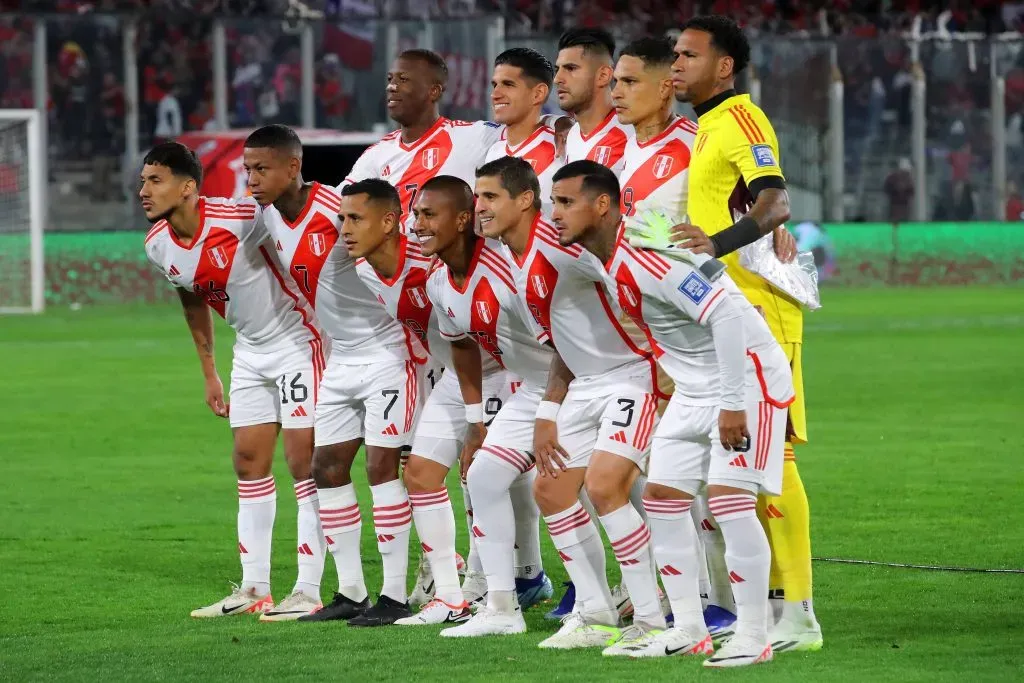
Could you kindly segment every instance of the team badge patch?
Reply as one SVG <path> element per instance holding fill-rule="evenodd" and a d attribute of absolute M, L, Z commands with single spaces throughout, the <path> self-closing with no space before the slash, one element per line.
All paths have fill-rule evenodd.
<path fill-rule="evenodd" d="M 540 275 L 531 275 L 531 283 L 536 294 L 542 298 L 547 298 L 549 291 L 547 287 L 545 279 Z"/>
<path fill-rule="evenodd" d="M 655 162 L 653 168 L 653 174 L 658 179 L 663 179 L 669 176 L 673 166 L 673 158 L 668 155 L 659 155 L 655 158 Z"/>
<path fill-rule="evenodd" d="M 609 146 L 598 146 L 594 149 L 593 156 L 593 160 L 599 164 L 607 166 L 611 159 L 612 155 L 612 148 Z"/>
<path fill-rule="evenodd" d="M 408 296 L 412 303 L 419 308 L 424 309 L 428 307 L 429 301 L 423 287 L 414 287 L 408 291 Z"/>
<path fill-rule="evenodd" d="M 695 273 L 690 273 L 678 288 L 681 292 L 695 304 L 700 304 L 711 290 L 711 285 L 699 275 Z"/>
<path fill-rule="evenodd" d="M 756 167 L 769 167 L 777 165 L 771 146 L 764 144 L 760 144 L 751 146 L 751 148 Z"/>
<path fill-rule="evenodd" d="M 438 164 L 440 155 L 438 147 L 432 147 L 422 151 L 422 165 L 428 170 L 433 170 Z"/>
<path fill-rule="evenodd" d="M 311 252 L 318 257 L 322 256 L 326 251 L 326 241 L 324 235 L 321 233 L 312 233 L 308 235 L 308 240 Z"/>
<path fill-rule="evenodd" d="M 223 269 L 228 266 L 228 259 L 226 253 L 222 247 L 216 246 L 209 250 L 208 254 L 211 261 L 217 268 Z"/>
<path fill-rule="evenodd" d="M 484 324 L 488 324 L 492 321 L 491 310 L 486 301 L 476 301 L 475 304 L 479 317 Z"/>

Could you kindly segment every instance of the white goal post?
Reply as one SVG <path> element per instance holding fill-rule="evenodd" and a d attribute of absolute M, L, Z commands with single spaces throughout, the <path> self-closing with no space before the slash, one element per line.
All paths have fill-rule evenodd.
<path fill-rule="evenodd" d="M 42 313 L 45 305 L 45 281 L 43 237 L 47 192 L 45 171 L 44 122 L 39 111 L 32 109 L 0 109 L 0 313 Z"/>

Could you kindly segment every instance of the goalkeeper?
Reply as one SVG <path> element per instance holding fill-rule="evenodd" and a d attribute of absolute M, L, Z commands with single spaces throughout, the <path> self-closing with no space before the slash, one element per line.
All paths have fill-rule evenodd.
<path fill-rule="evenodd" d="M 801 306 L 759 276 L 739 266 L 737 249 L 773 232 L 776 253 L 783 262 L 795 258 L 795 241 L 782 225 L 789 217 L 789 200 L 778 158 L 778 144 L 773 128 L 764 113 L 749 98 L 734 91 L 734 78 L 749 63 L 750 47 L 740 28 L 730 19 L 722 16 L 702 16 L 687 22 L 677 42 L 673 78 L 676 100 L 692 104 L 698 116 L 699 127 L 689 168 L 688 224 L 674 226 L 673 237 L 680 247 L 723 259 L 731 277 L 762 314 L 790 360 L 797 397 L 789 409 L 782 495 L 760 500 L 758 509 L 772 547 L 773 567 L 771 585 L 774 595 L 784 594 L 780 617 L 769 633 L 775 651 L 820 649 L 823 639 L 812 608 L 812 584 L 808 502 L 793 453 L 793 445 L 807 441 L 801 368 L 802 316 Z"/>

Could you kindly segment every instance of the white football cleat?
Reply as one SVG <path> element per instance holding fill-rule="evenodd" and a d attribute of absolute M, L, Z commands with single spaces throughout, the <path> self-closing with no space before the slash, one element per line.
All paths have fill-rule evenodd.
<path fill-rule="evenodd" d="M 563 617 L 559 631 L 539 643 L 538 647 L 542 649 L 573 649 L 597 647 L 606 648 L 613 644 L 620 636 L 620 629 L 613 626 L 594 624 L 587 624 L 583 615 L 577 612 L 573 612 Z"/>
<path fill-rule="evenodd" d="M 768 638 L 774 652 L 805 651 L 817 651 L 823 648 L 823 638 L 819 624 L 815 621 L 807 623 L 798 623 L 784 617 L 769 629 Z"/>
<path fill-rule="evenodd" d="M 482 572 L 477 572 L 467 569 L 462 586 L 462 590 L 466 601 L 471 604 L 480 603 L 486 599 L 488 590 L 487 587 L 486 575 Z"/>
<path fill-rule="evenodd" d="M 623 582 L 611 589 L 611 596 L 621 619 L 626 619 L 634 614 L 634 609 L 626 586 Z"/>
<path fill-rule="evenodd" d="M 699 630 L 695 628 L 678 627 L 665 630 L 639 643 L 628 652 L 629 656 L 633 658 L 644 658 L 692 655 L 712 655 L 714 651 L 711 637 L 706 630 Z"/>
<path fill-rule="evenodd" d="M 647 642 L 663 632 L 661 629 L 655 629 L 642 624 L 635 623 L 622 629 L 619 638 L 611 645 L 602 650 L 602 656 L 629 656 L 634 648 L 643 648 Z"/>
<path fill-rule="evenodd" d="M 247 614 L 264 613 L 273 608 L 273 599 L 270 593 L 262 596 L 256 595 L 254 588 L 244 590 L 232 583 L 234 589 L 230 595 L 215 603 L 192 611 L 191 618 L 209 618 Z"/>
<path fill-rule="evenodd" d="M 723 668 L 740 667 L 772 661 L 773 655 L 772 647 L 769 643 L 757 640 L 741 634 L 732 637 L 713 655 L 702 664 L 706 667 L 715 668 Z"/>
<path fill-rule="evenodd" d="M 459 606 L 454 606 L 435 598 L 429 602 L 416 614 L 410 617 L 400 618 L 393 623 L 402 626 L 411 626 L 445 624 L 447 623 L 458 624 L 468 621 L 472 615 L 468 603 L 464 602 Z"/>
<path fill-rule="evenodd" d="M 425 605 L 433 599 L 435 586 L 430 564 L 425 553 L 421 553 L 418 567 L 416 580 L 414 588 L 409 597 L 408 602 L 410 606 L 416 606 Z"/>
<path fill-rule="evenodd" d="M 311 614 L 322 608 L 321 601 L 301 591 L 295 591 L 269 610 L 260 616 L 259 621 L 264 622 L 293 621 L 304 615 Z"/>
<path fill-rule="evenodd" d="M 484 606 L 466 622 L 456 627 L 445 629 L 440 632 L 441 636 L 454 638 L 517 634 L 526 632 L 527 627 L 521 611 L 517 605 L 513 612 L 499 612 Z"/>

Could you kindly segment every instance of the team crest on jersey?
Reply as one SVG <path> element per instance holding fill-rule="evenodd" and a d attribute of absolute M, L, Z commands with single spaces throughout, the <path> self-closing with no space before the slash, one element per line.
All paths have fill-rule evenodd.
<path fill-rule="evenodd" d="M 487 302 L 485 301 L 476 301 L 475 304 L 477 312 L 481 320 L 485 324 L 490 324 L 492 321 L 492 314 Z"/>
<path fill-rule="evenodd" d="M 533 274 L 530 279 L 535 293 L 542 298 L 547 298 L 549 291 L 547 287 L 545 279 L 540 274 Z"/>
<path fill-rule="evenodd" d="M 421 158 L 423 167 L 428 170 L 432 170 L 439 164 L 440 156 L 439 148 L 435 147 L 431 147 L 422 151 Z"/>
<path fill-rule="evenodd" d="M 661 179 L 666 178 L 670 173 L 674 162 L 672 157 L 668 155 L 658 155 L 653 166 L 653 173 L 656 178 Z"/>
<path fill-rule="evenodd" d="M 312 233 L 308 235 L 308 240 L 311 252 L 318 257 L 323 256 L 326 251 L 326 241 L 324 235 L 321 233 Z"/>
<path fill-rule="evenodd" d="M 619 292 L 623 299 L 632 307 L 636 307 L 639 305 L 639 301 L 633 289 L 625 284 L 620 282 L 619 285 Z"/>
<path fill-rule="evenodd" d="M 229 265 L 227 255 L 223 247 L 217 246 L 210 249 L 208 252 L 209 257 L 212 263 L 218 268 L 223 269 Z"/>
<path fill-rule="evenodd" d="M 593 156 L 593 160 L 602 165 L 608 165 L 612 156 L 612 148 L 609 146 L 598 146 L 594 149 Z"/>
<path fill-rule="evenodd" d="M 699 275 L 691 272 L 677 289 L 681 292 L 695 304 L 700 304 L 711 290 L 711 285 Z"/>
<path fill-rule="evenodd" d="M 429 304 L 429 301 L 426 295 L 424 287 L 414 287 L 408 291 L 408 296 L 414 305 L 421 309 L 427 308 Z"/>

